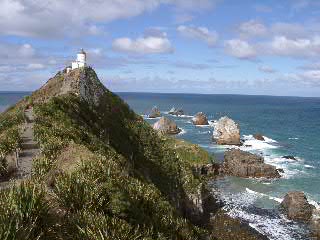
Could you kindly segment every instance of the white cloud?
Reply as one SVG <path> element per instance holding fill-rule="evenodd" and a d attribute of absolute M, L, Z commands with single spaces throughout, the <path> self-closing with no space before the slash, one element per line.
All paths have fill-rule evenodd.
<path fill-rule="evenodd" d="M 112 48 L 116 51 L 124 52 L 128 53 L 147 54 L 168 53 L 172 53 L 173 51 L 173 46 L 172 48 L 171 43 L 169 40 L 166 36 L 166 34 L 162 35 L 164 36 L 147 36 L 135 39 L 135 40 L 128 38 L 119 38 L 113 41 Z"/>
<path fill-rule="evenodd" d="M 320 70 L 308 70 L 310 71 L 305 71 L 299 74 L 299 76 L 303 79 L 307 80 L 312 81 L 315 83 L 317 83 L 320 87 Z"/>
<path fill-rule="evenodd" d="M 45 68 L 45 65 L 40 63 L 29 63 L 31 64 L 27 64 L 26 69 L 33 70 L 41 70 Z"/>
<path fill-rule="evenodd" d="M 309 39 L 310 38 L 305 38 L 291 39 L 284 36 L 278 36 L 274 37 L 271 43 L 271 50 L 273 54 L 294 57 L 294 56 L 299 57 L 307 57 L 318 56 L 320 53 L 320 36 L 315 36 Z"/>
<path fill-rule="evenodd" d="M 238 30 L 241 36 L 244 37 L 248 37 L 265 36 L 268 32 L 267 27 L 263 24 L 260 22 L 256 20 L 250 20 L 239 25 Z"/>
<path fill-rule="evenodd" d="M 271 67 L 266 65 L 263 65 L 258 67 L 259 71 L 266 73 L 274 73 L 277 71 Z"/>
<path fill-rule="evenodd" d="M 215 45 L 218 39 L 218 35 L 217 32 L 213 31 L 211 31 L 207 28 L 206 27 L 202 27 L 186 26 L 182 25 L 177 28 L 177 29 L 179 33 L 183 36 L 190 38 L 197 39 L 201 40 L 205 42 L 211 47 Z"/>
<path fill-rule="evenodd" d="M 234 39 L 230 40 L 227 40 L 225 43 L 225 51 L 232 56 L 233 56 L 240 59 L 253 59 L 256 57 L 257 53 L 254 47 L 252 46 L 246 41 L 239 39 Z"/>
<path fill-rule="evenodd" d="M 47 38 L 75 35 L 79 37 L 84 37 L 80 33 L 86 32 L 90 34 L 97 34 L 102 31 L 96 25 L 100 23 L 107 23 L 119 19 L 124 19 L 140 15 L 145 12 L 149 12 L 154 10 L 162 4 L 174 6 L 177 11 L 181 12 L 192 12 L 206 10 L 216 4 L 217 0 L 124 0 L 91 0 L 89 1 L 77 0 L 0 0 L 0 34 L 5 35 L 10 35 Z"/>

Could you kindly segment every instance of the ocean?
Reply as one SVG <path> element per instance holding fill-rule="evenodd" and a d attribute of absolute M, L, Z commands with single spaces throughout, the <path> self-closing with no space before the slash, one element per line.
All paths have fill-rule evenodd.
<path fill-rule="evenodd" d="M 318 207 L 320 200 L 320 118 L 320 98 L 285 97 L 265 96 L 230 95 L 171 94 L 145 93 L 118 93 L 137 113 L 144 116 L 149 123 L 154 123 L 158 119 L 148 119 L 146 116 L 153 106 L 157 106 L 161 111 L 163 115 L 173 119 L 183 131 L 177 137 L 198 144 L 214 155 L 217 161 L 222 161 L 224 151 L 228 148 L 237 146 L 218 146 L 211 141 L 213 128 L 209 125 L 201 127 L 195 126 L 191 123 L 192 116 L 198 112 L 204 112 L 210 120 L 216 120 L 223 116 L 227 115 L 239 123 L 242 137 L 248 147 L 239 147 L 243 150 L 264 155 L 266 162 L 284 170 L 281 179 L 272 180 L 254 179 L 243 179 L 232 177 L 223 178 L 211 183 L 213 187 L 218 189 L 217 196 L 226 203 L 225 210 L 232 216 L 240 218 L 271 239 L 308 239 L 308 230 L 306 226 L 286 219 L 278 210 L 279 203 L 286 193 L 293 190 L 304 191 L 311 203 Z M 0 93 L 0 112 L 29 93 Z M 170 116 L 166 113 L 173 107 L 184 109 L 185 115 L 178 117 Z M 262 133 L 266 141 L 258 141 L 253 138 L 254 133 Z M 282 158 L 287 155 L 293 155 L 297 160 L 293 160 Z"/>

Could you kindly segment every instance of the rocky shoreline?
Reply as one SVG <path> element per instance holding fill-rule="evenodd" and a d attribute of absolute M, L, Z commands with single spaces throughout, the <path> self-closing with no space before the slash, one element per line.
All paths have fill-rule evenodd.
<path fill-rule="evenodd" d="M 244 178 L 253 178 L 276 179 L 280 178 L 284 170 L 264 162 L 264 158 L 259 155 L 237 149 L 232 148 L 225 151 L 223 158 L 223 162 L 219 164 L 195 165 L 193 170 L 195 175 L 210 177 L 214 182 L 217 177 L 232 176 Z M 201 207 L 204 212 L 202 217 L 206 220 L 205 224 L 214 226 L 214 232 L 216 232 L 216 237 L 220 239 L 268 239 L 268 235 L 263 235 L 251 226 L 245 221 L 238 218 L 231 217 L 223 209 L 224 204 L 214 196 L 215 189 L 211 189 L 210 198 L 206 192 L 207 205 Z M 309 204 L 306 197 L 303 192 L 289 192 L 278 207 L 289 219 L 300 222 L 305 222 L 310 230 L 311 228 L 312 239 L 320 239 L 319 231 L 320 227 L 319 220 L 319 211 L 313 205 Z M 223 117 L 212 123 L 214 129 L 212 137 L 213 142 L 219 145 L 226 145 L 241 146 L 245 143 L 240 137 L 240 126 L 234 121 L 227 117 Z M 197 126 L 204 125 L 209 125 L 209 121 L 204 113 L 199 112 L 192 118 L 191 123 Z M 260 133 L 257 133 L 252 136 L 256 140 L 265 142 L 266 138 Z M 289 155 L 284 155 L 283 158 L 288 160 L 297 161 L 296 157 Z"/>

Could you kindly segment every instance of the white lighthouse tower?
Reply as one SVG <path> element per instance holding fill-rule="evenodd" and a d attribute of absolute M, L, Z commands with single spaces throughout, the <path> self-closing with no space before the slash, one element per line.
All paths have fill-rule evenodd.
<path fill-rule="evenodd" d="M 82 48 L 81 51 L 77 54 L 77 58 L 76 61 L 72 62 L 72 70 L 79 68 L 85 67 L 86 65 L 86 54 L 84 50 Z"/>

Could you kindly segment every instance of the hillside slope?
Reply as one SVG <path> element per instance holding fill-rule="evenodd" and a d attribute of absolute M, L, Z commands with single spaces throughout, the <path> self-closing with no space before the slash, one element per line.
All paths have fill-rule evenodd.
<path fill-rule="evenodd" d="M 32 105 L 35 115 L 34 134 L 42 152 L 33 162 L 32 177 L 12 188 L 0 193 L 0 239 L 204 239 L 210 235 L 202 228 L 201 221 L 204 216 L 202 197 L 204 189 L 203 178 L 192 175 L 192 161 L 205 164 L 211 161 L 211 157 L 201 148 L 190 148 L 188 143 L 181 144 L 174 140 L 159 136 L 141 117 L 137 115 L 117 96 L 106 89 L 98 79 L 93 69 L 85 68 L 68 73 L 59 73 L 41 88 L 15 106 L 12 111 Z M 188 154 L 183 154 L 181 148 L 188 146 Z M 22 124 L 20 120 L 15 123 L 16 127 Z"/>

